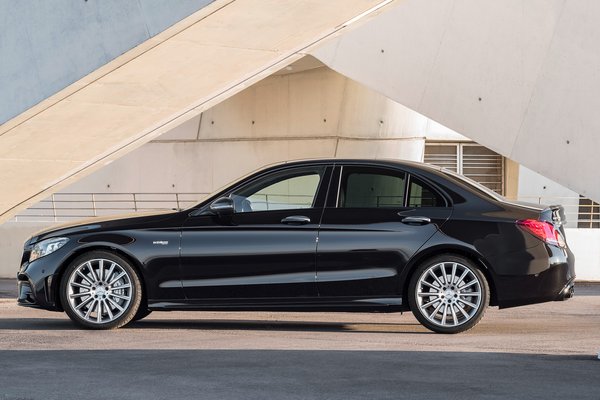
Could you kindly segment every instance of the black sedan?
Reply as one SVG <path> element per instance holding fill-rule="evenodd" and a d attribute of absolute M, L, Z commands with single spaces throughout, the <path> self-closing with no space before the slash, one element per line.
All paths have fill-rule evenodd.
<path fill-rule="evenodd" d="M 185 310 L 366 311 L 388 312 L 411 311 L 425 327 L 440 333 L 458 333 L 478 324 L 489 304 L 502 308 L 570 298 L 573 294 L 574 258 L 565 241 L 563 207 L 545 206 L 510 202 L 485 187 L 449 171 L 413 162 L 359 160 L 314 160 L 280 164 L 252 174 L 187 210 L 81 222 L 38 233 L 26 242 L 18 276 L 19 304 L 64 312 L 79 326 L 95 329 L 117 328 L 148 315 L 152 311 Z"/>

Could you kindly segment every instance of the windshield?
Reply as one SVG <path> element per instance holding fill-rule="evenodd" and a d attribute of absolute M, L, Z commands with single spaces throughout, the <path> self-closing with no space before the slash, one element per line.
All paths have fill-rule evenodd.
<path fill-rule="evenodd" d="M 441 167 L 441 171 L 445 174 L 457 179 L 465 183 L 474 188 L 486 196 L 498 201 L 506 202 L 507 200 L 505 197 L 492 190 L 478 182 L 474 180 L 463 175 L 461 175 L 453 171 Z"/>

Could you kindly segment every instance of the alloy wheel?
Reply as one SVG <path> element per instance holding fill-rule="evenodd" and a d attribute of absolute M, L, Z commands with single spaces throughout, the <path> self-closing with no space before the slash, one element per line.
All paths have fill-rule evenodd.
<path fill-rule="evenodd" d="M 82 320 L 94 324 L 105 324 L 110 323 L 118 319 L 128 310 L 133 297 L 132 278 L 124 267 L 112 260 L 100 258 L 87 260 L 74 268 L 69 277 L 67 284 L 67 296 L 70 307 Z"/>
<path fill-rule="evenodd" d="M 422 316 L 434 325 L 444 328 L 451 328 L 465 324 L 475 317 L 482 306 L 482 282 L 472 269 L 458 262 L 440 262 L 432 265 L 423 271 L 417 282 L 415 294 L 416 298 L 416 303 Z"/>

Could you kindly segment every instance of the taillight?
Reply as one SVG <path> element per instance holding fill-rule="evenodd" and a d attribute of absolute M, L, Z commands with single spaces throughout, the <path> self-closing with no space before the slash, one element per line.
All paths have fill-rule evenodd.
<path fill-rule="evenodd" d="M 520 226 L 530 233 L 542 240 L 550 244 L 559 246 L 560 247 L 566 247 L 566 243 L 560 231 L 555 228 L 553 224 L 545 221 L 541 221 L 533 219 L 526 219 L 524 220 L 520 220 L 515 223 Z"/>

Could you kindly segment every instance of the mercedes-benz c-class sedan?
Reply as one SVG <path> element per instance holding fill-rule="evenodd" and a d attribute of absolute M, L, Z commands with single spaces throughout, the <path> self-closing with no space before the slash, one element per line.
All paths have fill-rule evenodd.
<path fill-rule="evenodd" d="M 486 188 L 450 171 L 412 162 L 361 160 L 314 160 L 283 163 L 249 175 L 189 209 L 149 215 L 137 215 L 85 221 L 40 232 L 26 241 L 18 278 L 18 304 L 65 312 L 78 326 L 95 329 L 117 328 L 146 316 L 152 311 L 187 310 L 238 310 L 390 312 L 411 311 L 424 326 L 439 333 L 457 333 L 472 328 L 481 320 L 488 305 L 502 308 L 567 299 L 573 295 L 574 258 L 565 241 L 563 207 L 545 206 L 510 202 Z"/>

